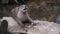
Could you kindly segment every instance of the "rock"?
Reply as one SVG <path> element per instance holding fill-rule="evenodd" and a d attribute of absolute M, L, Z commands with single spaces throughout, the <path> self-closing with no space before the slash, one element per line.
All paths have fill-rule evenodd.
<path fill-rule="evenodd" d="M 54 22 L 42 21 L 37 21 L 35 19 L 35 22 L 37 22 L 37 25 L 32 27 L 33 28 L 29 28 L 27 34 L 59 34 L 60 32 L 60 24 L 54 23 Z"/>
<path fill-rule="evenodd" d="M 60 32 L 60 24 L 59 24 L 52 22 L 44 21 L 34 20 L 34 24 L 36 25 L 31 24 L 33 25 L 26 26 L 28 27 L 24 29 L 28 30 L 27 31 L 27 32 L 20 27 L 20 25 L 18 25 L 16 21 L 11 17 L 3 17 L 2 21 L 3 20 L 7 20 L 8 22 L 8 31 L 16 34 L 17 33 L 21 33 L 34 34 L 59 34 Z"/>
<path fill-rule="evenodd" d="M 0 21 L 7 20 L 8 22 L 8 31 L 12 33 L 26 33 L 25 29 L 24 31 L 22 27 L 21 29 L 21 26 L 17 24 L 17 22 L 11 17 L 2 17 L 4 18 Z"/>

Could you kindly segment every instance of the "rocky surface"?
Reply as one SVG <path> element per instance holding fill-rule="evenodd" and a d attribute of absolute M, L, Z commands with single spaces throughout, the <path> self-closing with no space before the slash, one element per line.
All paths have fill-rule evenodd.
<path fill-rule="evenodd" d="M 8 24 L 8 31 L 12 33 L 25 33 L 25 29 L 24 31 L 22 27 L 21 29 L 21 26 L 17 24 L 17 22 L 11 17 L 2 17 L 4 18 L 0 21 L 7 20 Z"/>
<path fill-rule="evenodd" d="M 33 28 L 29 28 L 27 33 L 30 34 L 59 34 L 60 32 L 60 24 L 59 24 L 52 22 L 44 21 L 40 21 L 36 20 L 35 23 L 36 21 L 37 25 L 32 27 Z"/>
<path fill-rule="evenodd" d="M 14 19 L 10 17 L 5 17 L 1 20 L 7 20 L 9 24 L 8 23 L 9 27 L 8 25 L 8 31 L 13 32 L 11 33 L 16 33 L 17 32 L 18 33 L 23 32 L 21 33 L 33 34 L 60 34 L 60 24 L 59 24 L 52 22 L 44 21 L 34 20 L 34 23 L 37 25 L 31 25 L 27 26 L 26 31 L 27 29 L 27 32 L 20 27 L 20 24 L 19 26 L 15 20 L 14 22 Z"/>

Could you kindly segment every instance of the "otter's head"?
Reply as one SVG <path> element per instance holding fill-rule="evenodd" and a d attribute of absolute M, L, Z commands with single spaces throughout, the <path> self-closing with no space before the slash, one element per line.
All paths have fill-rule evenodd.
<path fill-rule="evenodd" d="M 19 15 L 17 16 L 25 15 L 26 15 L 26 14 L 28 11 L 28 7 L 25 5 L 20 5 L 20 6 L 13 9 L 12 10 L 12 14 L 16 16 Z"/>
<path fill-rule="evenodd" d="M 23 5 L 19 6 L 19 11 L 18 12 L 26 13 L 28 11 L 28 7 L 26 5 Z"/>
<path fill-rule="evenodd" d="M 27 18 L 28 11 L 28 7 L 26 5 L 22 5 L 18 7 L 18 9 L 17 13 L 18 11 L 17 16 L 18 18 L 25 17 L 26 16 Z"/>

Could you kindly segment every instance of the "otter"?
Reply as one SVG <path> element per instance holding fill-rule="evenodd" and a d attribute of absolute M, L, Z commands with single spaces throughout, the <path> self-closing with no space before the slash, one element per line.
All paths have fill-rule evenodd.
<path fill-rule="evenodd" d="M 17 7 L 11 10 L 13 11 L 10 13 L 12 13 L 12 17 L 21 25 L 22 24 L 26 25 L 27 24 L 28 25 L 32 23 L 33 23 L 33 21 L 29 16 L 28 11 L 29 11 L 27 6 L 26 5 L 22 5 Z"/>

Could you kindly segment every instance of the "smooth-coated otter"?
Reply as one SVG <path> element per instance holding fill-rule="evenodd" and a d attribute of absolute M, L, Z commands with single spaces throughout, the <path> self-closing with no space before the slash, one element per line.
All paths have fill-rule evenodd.
<path fill-rule="evenodd" d="M 28 12 L 29 11 L 27 6 L 26 5 L 22 5 L 17 7 L 13 9 L 12 10 L 12 16 L 15 20 L 21 24 L 21 23 L 25 25 L 26 24 L 28 23 L 29 24 L 33 23 L 33 20 L 29 17 Z"/>

